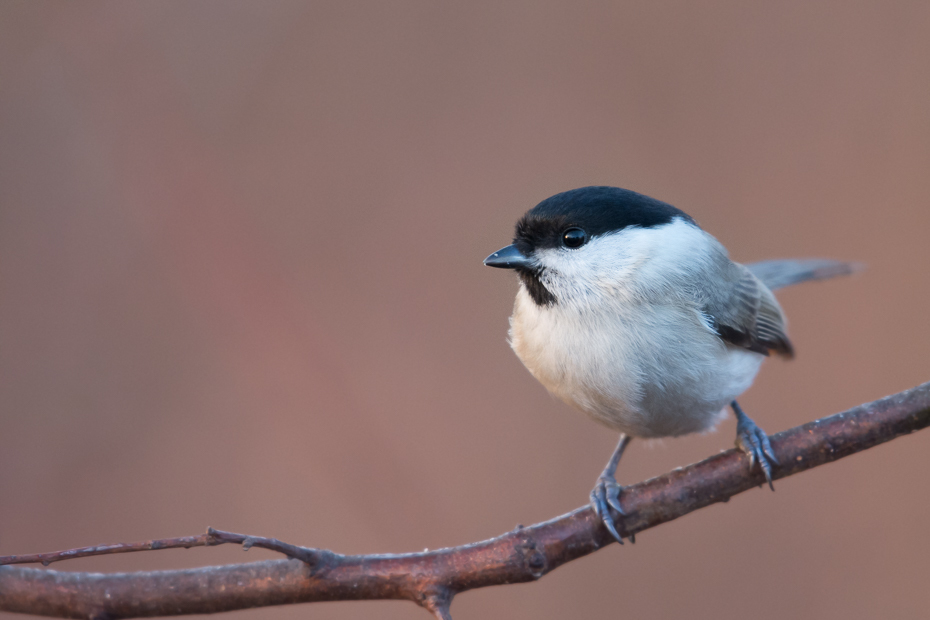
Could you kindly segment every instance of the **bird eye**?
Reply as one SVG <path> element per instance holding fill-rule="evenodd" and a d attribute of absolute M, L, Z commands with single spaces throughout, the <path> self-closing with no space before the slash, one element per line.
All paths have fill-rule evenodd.
<path fill-rule="evenodd" d="M 562 242 L 564 246 L 573 249 L 579 248 L 587 242 L 587 237 L 585 231 L 579 228 L 569 228 L 562 234 Z"/>

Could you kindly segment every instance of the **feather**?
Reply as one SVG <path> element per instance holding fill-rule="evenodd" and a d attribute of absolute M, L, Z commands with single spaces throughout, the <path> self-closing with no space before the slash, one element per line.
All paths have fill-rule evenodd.
<path fill-rule="evenodd" d="M 745 266 L 772 291 L 787 286 L 811 280 L 821 280 L 843 275 L 848 275 L 862 270 L 865 266 L 860 263 L 839 261 L 827 259 L 784 259 L 780 260 L 770 260 L 752 263 Z"/>
<path fill-rule="evenodd" d="M 785 318 L 772 292 L 745 266 L 731 262 L 731 268 L 723 290 L 716 291 L 701 310 L 711 318 L 714 329 L 723 340 L 737 346 L 766 355 L 773 353 L 790 358 L 794 355 L 793 348 L 787 336 Z"/>

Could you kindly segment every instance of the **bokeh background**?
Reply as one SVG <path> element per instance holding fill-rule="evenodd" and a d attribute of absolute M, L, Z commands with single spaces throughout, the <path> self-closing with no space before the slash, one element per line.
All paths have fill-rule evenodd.
<path fill-rule="evenodd" d="M 0 554 L 202 533 L 208 525 L 352 553 L 406 551 L 469 543 L 582 506 L 616 436 L 548 396 L 521 366 L 504 341 L 516 280 L 480 262 L 509 241 L 516 218 L 557 191 L 592 184 L 623 185 L 688 210 L 740 260 L 814 256 L 862 259 L 870 268 L 854 278 L 796 287 L 781 294 L 799 356 L 793 363 L 770 361 L 742 404 L 771 433 L 929 380 L 930 218 L 930 5 L 925 2 L 585 2 L 287 1 L 57 2 L 5 0 L 0 15 Z M 456 597 L 455 618 L 926 618 L 930 613 L 928 432 L 777 483 L 777 492 L 753 491 L 561 568 L 539 583 L 487 589 Z M 620 482 L 636 482 L 732 446 L 735 424 L 729 420 L 714 434 L 653 443 L 634 442 L 619 469 Z M 260 550 L 214 548 L 98 558 L 55 565 L 55 569 L 108 571 L 184 567 L 276 557 Z M 406 602 L 348 603 L 237 611 L 236 618 L 425 618 L 427 613 Z"/>

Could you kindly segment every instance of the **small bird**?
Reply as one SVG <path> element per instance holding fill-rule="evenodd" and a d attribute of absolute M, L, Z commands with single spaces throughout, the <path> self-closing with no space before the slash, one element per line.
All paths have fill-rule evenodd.
<path fill-rule="evenodd" d="M 748 455 L 750 470 L 757 462 L 772 489 L 772 467 L 779 465 L 766 434 L 740 407 L 735 399 L 749 388 L 766 356 L 793 357 L 793 348 L 786 333 L 786 318 L 771 290 L 792 284 L 853 273 L 857 264 L 824 259 L 774 260 L 745 265 L 730 260 L 726 248 L 683 211 L 645 195 L 617 187 L 591 186 L 556 194 L 529 210 L 517 223 L 513 244 L 489 255 L 484 264 L 517 271 L 519 288 L 510 322 L 509 343 L 522 363 L 552 394 L 621 434 L 617 446 L 589 496 L 595 512 L 616 540 L 623 542 L 609 508 L 624 516 L 615 472 L 623 452 L 632 437 L 650 438 L 671 437 L 712 430 L 731 407 L 737 419 L 736 445 Z"/>

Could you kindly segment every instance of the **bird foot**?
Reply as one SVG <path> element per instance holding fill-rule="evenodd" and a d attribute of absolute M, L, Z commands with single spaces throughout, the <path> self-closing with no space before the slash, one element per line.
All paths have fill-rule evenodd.
<path fill-rule="evenodd" d="M 757 462 L 765 477 L 770 489 L 774 491 L 772 480 L 772 466 L 780 464 L 775 456 L 768 437 L 766 433 L 737 407 L 735 408 L 738 420 L 737 429 L 736 446 L 748 455 L 750 462 L 750 472 Z"/>
<path fill-rule="evenodd" d="M 617 482 L 614 476 L 604 473 L 598 479 L 594 488 L 590 494 L 591 503 L 597 515 L 611 534 L 620 544 L 624 544 L 622 536 L 618 532 L 614 518 L 610 511 L 610 507 L 622 516 L 626 515 L 619 501 L 619 497 L 623 489 Z M 631 542 L 635 543 L 635 536 L 630 533 L 629 538 Z"/>

